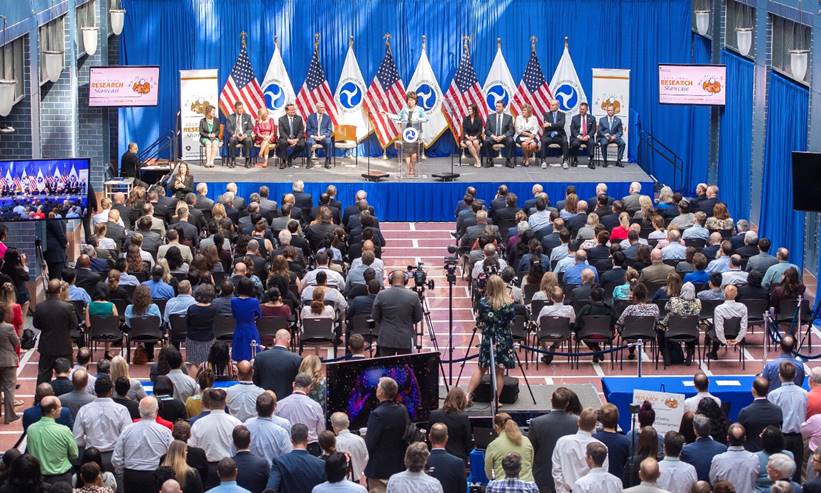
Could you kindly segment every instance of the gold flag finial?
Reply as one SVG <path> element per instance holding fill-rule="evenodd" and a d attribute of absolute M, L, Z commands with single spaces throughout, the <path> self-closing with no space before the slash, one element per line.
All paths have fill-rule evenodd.
<path fill-rule="evenodd" d="M 426 43 L 427 37 L 424 33 L 421 37 L 422 39 L 422 51 L 425 51 L 426 49 Z"/>
<path fill-rule="evenodd" d="M 390 43 L 391 35 L 390 33 L 386 33 L 384 36 L 386 47 L 390 48 Z"/>
<path fill-rule="evenodd" d="M 241 45 L 242 49 L 246 49 L 246 43 L 247 33 L 244 31 L 242 31 L 241 34 Z"/>
<path fill-rule="evenodd" d="M 500 49 L 501 47 L 501 37 L 497 37 L 497 49 Z"/>
<path fill-rule="evenodd" d="M 463 50 L 464 48 L 465 52 L 468 52 L 469 48 L 469 44 L 471 37 L 468 35 L 463 35 Z"/>
<path fill-rule="evenodd" d="M 314 46 L 315 52 L 318 51 L 319 41 L 320 37 L 320 33 L 316 32 L 314 36 Z"/>
<path fill-rule="evenodd" d="M 532 52 L 534 52 L 536 51 L 536 47 L 537 37 L 534 35 L 532 35 L 530 39 L 531 41 L 531 46 Z"/>
<path fill-rule="evenodd" d="M 567 49 L 569 44 L 568 41 L 568 36 L 565 36 L 564 39 L 564 48 Z"/>
<path fill-rule="evenodd" d="M 352 47 L 354 43 L 354 37 L 353 35 L 349 35 L 349 47 Z"/>

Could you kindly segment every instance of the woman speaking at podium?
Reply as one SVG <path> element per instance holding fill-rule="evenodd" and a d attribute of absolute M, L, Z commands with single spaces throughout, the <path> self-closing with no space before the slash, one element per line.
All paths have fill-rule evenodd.
<path fill-rule="evenodd" d="M 418 158 L 419 149 L 422 144 L 422 123 L 427 122 L 428 118 L 423 108 L 417 106 L 417 94 L 413 91 L 409 91 L 406 95 L 406 107 L 402 108 L 398 114 L 391 114 L 384 111 L 382 113 L 386 115 L 394 122 L 402 125 L 402 149 L 407 167 L 407 177 L 416 177 L 415 165 Z M 416 137 L 411 143 L 406 139 L 404 133 L 406 128 L 414 128 L 416 131 Z"/>

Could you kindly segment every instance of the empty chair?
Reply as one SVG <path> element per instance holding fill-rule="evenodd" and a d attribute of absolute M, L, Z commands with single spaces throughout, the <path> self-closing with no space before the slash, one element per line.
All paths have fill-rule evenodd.
<path fill-rule="evenodd" d="M 127 358 L 130 362 L 131 352 L 131 343 L 155 343 L 163 340 L 163 334 L 161 328 L 161 322 L 160 317 L 150 316 L 146 317 L 131 318 L 130 323 L 130 329 L 127 335 Z"/>
<path fill-rule="evenodd" d="M 90 326 L 87 333 L 88 341 L 91 346 L 92 354 L 96 346 L 95 342 L 109 343 L 115 341 L 122 341 L 124 337 L 124 333 L 119 328 L 120 322 L 119 317 L 115 316 L 100 317 L 96 316 L 90 316 Z"/>
<path fill-rule="evenodd" d="M 259 318 L 256 323 L 258 332 L 260 337 L 260 343 L 264 345 L 272 345 L 276 332 L 281 329 L 290 330 L 290 322 L 287 318 L 278 316 L 265 316 Z"/>
<path fill-rule="evenodd" d="M 675 343 L 693 344 L 698 358 L 698 362 L 700 366 L 702 358 L 700 350 L 699 339 L 700 334 L 699 329 L 699 316 L 682 316 L 674 314 L 669 314 L 667 321 L 667 329 L 665 333 L 665 339 L 668 344 Z M 664 367 L 666 368 L 666 358 Z"/>
<path fill-rule="evenodd" d="M 641 340 L 646 347 L 649 343 L 651 350 L 651 354 L 657 369 L 658 365 L 658 356 L 656 327 L 656 317 L 652 316 L 626 316 L 623 321 L 623 325 L 620 335 L 620 345 Z M 619 350 L 620 367 L 623 368 L 623 351 Z"/>
<path fill-rule="evenodd" d="M 169 333 L 169 341 L 178 349 L 180 349 L 180 345 L 185 339 L 187 335 L 187 331 L 186 316 L 182 314 L 174 314 L 169 317 L 170 324 Z"/>
<path fill-rule="evenodd" d="M 236 323 L 232 315 L 221 314 L 214 318 L 214 330 L 215 340 L 228 341 L 232 341 Z"/>

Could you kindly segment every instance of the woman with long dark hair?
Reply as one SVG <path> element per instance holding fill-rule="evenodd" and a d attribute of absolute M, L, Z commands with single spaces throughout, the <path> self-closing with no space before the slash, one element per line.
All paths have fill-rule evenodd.
<path fill-rule="evenodd" d="M 474 161 L 474 168 L 481 168 L 481 158 L 482 136 L 484 128 L 484 123 L 476 103 L 470 105 L 470 113 L 464 117 L 462 124 L 462 131 L 463 137 L 462 142 L 465 149 L 467 149 Z"/>
<path fill-rule="evenodd" d="M 437 423 L 444 423 L 448 429 L 448 441 L 445 449 L 452 454 L 467 461 L 469 452 L 473 447 L 472 427 L 468 416 L 464 411 L 467 405 L 467 396 L 462 388 L 453 386 L 449 391 L 440 409 L 432 411 L 429 419 L 430 425 Z"/>
<path fill-rule="evenodd" d="M 255 320 L 261 315 L 259 302 L 255 296 L 256 288 L 252 280 L 246 277 L 242 277 L 237 284 L 236 296 L 232 299 L 231 303 L 233 316 L 236 322 L 232 343 L 232 357 L 233 361 L 252 360 L 251 343 L 261 343 Z"/>
<path fill-rule="evenodd" d="M 21 306 L 23 315 L 28 313 L 30 299 L 26 283 L 30 280 L 29 271 L 26 254 L 16 248 L 9 248 L 4 255 L 2 268 L 0 272 L 9 277 L 15 289 L 15 293 L 17 302 Z"/>
<path fill-rule="evenodd" d="M 639 477 L 639 467 L 642 461 L 647 458 L 659 459 L 659 439 L 658 434 L 654 428 L 647 426 L 642 428 L 638 436 L 636 447 L 636 453 L 629 459 L 626 467 L 625 467 L 623 484 L 625 488 L 639 485 L 641 481 Z"/>
<path fill-rule="evenodd" d="M 0 489 L 0 493 L 42 493 L 46 492 L 50 489 L 48 484 L 43 481 L 40 463 L 37 458 L 29 454 L 23 454 L 12 462 L 6 483 Z"/>

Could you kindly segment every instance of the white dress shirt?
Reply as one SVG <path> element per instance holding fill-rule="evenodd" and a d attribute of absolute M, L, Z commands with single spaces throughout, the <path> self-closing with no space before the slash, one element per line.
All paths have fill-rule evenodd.
<path fill-rule="evenodd" d="M 115 402 L 110 398 L 97 398 L 97 399 L 81 407 L 78 412 L 74 424 L 74 435 L 79 447 L 95 447 L 101 452 L 109 452 L 113 450 L 119 436 L 126 427 L 132 424 L 130 414 L 125 407 Z"/>
<path fill-rule="evenodd" d="M 364 469 L 367 464 L 369 459 L 369 455 L 365 441 L 362 437 L 354 434 L 347 429 L 339 432 L 336 438 L 336 449 L 338 452 L 347 453 L 350 457 L 353 477 L 354 481 L 358 481 L 364 473 Z"/>
<path fill-rule="evenodd" d="M 516 117 L 514 126 L 517 138 L 524 132 L 530 132 L 537 143 L 539 141 L 538 137 L 540 133 L 540 129 L 536 117 L 532 114 L 530 118 L 525 118 L 523 114 Z"/>
<path fill-rule="evenodd" d="M 590 471 L 586 461 L 586 448 L 589 443 L 600 442 L 594 438 L 590 432 L 580 430 L 574 434 L 561 437 L 557 442 L 552 455 L 552 476 L 554 480 L 556 493 L 569 493 L 578 479 L 584 476 Z M 607 458 L 601 468 L 609 470 L 609 463 Z"/>
<path fill-rule="evenodd" d="M 198 384 L 193 378 L 186 374 L 180 369 L 171 369 L 167 375 L 172 382 L 174 388 L 173 397 L 185 403 L 188 398 L 199 393 L 200 389 Z"/>
<path fill-rule="evenodd" d="M 571 324 L 575 323 L 576 314 L 572 305 L 568 305 L 561 303 L 553 303 L 555 304 L 545 305 L 539 313 L 537 320 L 540 320 L 544 316 L 551 316 L 568 318 L 570 323 Z"/>
<path fill-rule="evenodd" d="M 770 392 L 767 396 L 768 401 L 781 408 L 783 415 L 783 420 L 781 428 L 783 433 L 800 433 L 801 429 L 801 425 L 805 419 L 807 407 L 807 391 L 797 385 L 793 382 L 782 382 L 780 387 Z"/>
<path fill-rule="evenodd" d="M 302 281 L 304 286 L 316 285 L 316 276 L 321 270 L 327 274 L 327 285 L 335 287 L 341 291 L 345 291 L 345 278 L 339 273 L 326 267 L 319 267 L 306 273 Z"/>
<path fill-rule="evenodd" d="M 232 434 L 234 427 L 243 423 L 239 420 L 228 414 L 222 409 L 212 409 L 209 414 L 195 421 L 191 428 L 191 437 L 189 441 L 189 446 L 203 448 L 208 462 L 217 462 L 223 458 L 233 456 L 233 439 Z"/>
<path fill-rule="evenodd" d="M 226 403 L 231 414 L 241 421 L 245 421 L 253 417 L 257 416 L 256 405 L 257 397 L 266 391 L 255 385 L 250 381 L 239 381 L 238 383 L 227 390 L 227 394 Z"/>
<path fill-rule="evenodd" d="M 265 458 L 270 467 L 274 460 L 279 457 L 292 451 L 292 444 L 290 440 L 290 433 L 284 428 L 278 424 L 277 425 L 271 417 L 253 417 L 245 421 L 245 425 L 251 434 L 251 444 L 250 451 L 255 455 Z"/>
<path fill-rule="evenodd" d="M 579 478 L 574 484 L 572 489 L 573 493 L 622 493 L 623 487 L 621 479 L 611 474 L 603 468 L 598 467 L 590 470 L 586 475 Z"/>
<path fill-rule="evenodd" d="M 721 402 L 720 398 L 714 396 L 708 392 L 698 392 L 696 395 L 685 399 L 684 406 L 685 412 L 690 411 L 694 413 L 697 411 L 697 408 L 700 401 L 705 398 L 712 398 L 720 408 Z"/>
<path fill-rule="evenodd" d="M 715 334 L 717 339 L 723 344 L 727 342 L 724 333 L 724 320 L 737 317 L 740 318 L 740 330 L 735 340 L 740 341 L 746 336 L 748 321 L 747 307 L 741 303 L 734 300 L 727 300 L 715 308 L 713 317 Z"/>
<path fill-rule="evenodd" d="M 660 476 L 657 482 L 657 486 L 672 493 L 690 493 L 692 486 L 698 481 L 696 469 L 692 465 L 682 461 L 678 457 L 672 458 L 666 455 L 663 460 L 659 462 Z"/>
<path fill-rule="evenodd" d="M 737 493 L 752 493 L 755 489 L 755 485 L 759 472 L 760 465 L 758 457 L 754 454 L 744 449 L 743 446 L 730 446 L 726 452 L 714 456 L 712 460 L 709 475 L 710 482 L 714 485 L 717 480 L 726 480 L 735 486 Z"/>
<path fill-rule="evenodd" d="M 123 431 L 116 442 L 111 461 L 116 470 L 120 471 L 126 469 L 141 471 L 153 471 L 157 469 L 161 457 L 167 452 L 168 448 L 174 439 L 169 429 L 156 423 L 155 419 L 144 419 L 127 426 Z"/>
<path fill-rule="evenodd" d="M 303 393 L 295 390 L 293 393 L 280 401 L 277 405 L 277 414 L 282 417 L 286 418 L 292 425 L 301 423 L 307 426 L 308 430 L 308 443 L 317 442 L 319 433 L 325 429 L 325 421 L 324 412 L 320 404 Z"/>

